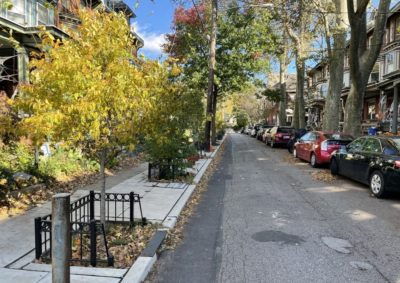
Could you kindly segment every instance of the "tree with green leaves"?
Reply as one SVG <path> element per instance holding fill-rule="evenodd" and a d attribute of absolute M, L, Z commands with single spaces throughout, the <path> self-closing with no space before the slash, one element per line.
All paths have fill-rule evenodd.
<path fill-rule="evenodd" d="M 143 131 L 144 126 L 143 121 L 148 113 L 154 106 L 149 98 L 154 89 L 154 83 L 164 79 L 160 65 L 146 62 L 139 68 L 132 64 L 133 41 L 125 18 L 120 14 L 99 11 L 81 10 L 79 14 L 81 22 L 77 30 L 69 30 L 70 38 L 60 41 L 44 31 L 42 35 L 41 52 L 35 54 L 30 64 L 32 71 L 30 76 L 31 82 L 21 87 L 21 92 L 15 102 L 15 107 L 27 117 L 20 122 L 20 127 L 36 146 L 47 140 L 58 142 L 62 141 L 72 146 L 82 148 L 89 154 L 98 160 L 103 178 L 101 194 L 101 222 L 105 224 L 105 186 L 106 178 L 105 169 L 108 162 L 122 146 L 129 148 L 136 144 L 138 135 Z"/>
<path fill-rule="evenodd" d="M 275 40 L 269 24 L 271 18 L 268 10 L 243 5 L 233 0 L 229 5 L 224 6 L 224 10 L 220 10 L 217 24 L 216 65 L 213 92 L 213 117 L 215 117 L 217 102 L 221 97 L 232 92 L 241 90 L 249 83 L 257 81 L 256 74 L 266 72 L 269 65 L 269 54 L 275 50 Z M 198 91 L 199 95 L 205 94 L 207 89 L 208 65 L 207 57 L 208 51 L 208 42 L 207 35 L 209 30 L 210 14 L 207 1 L 201 1 L 197 6 L 186 9 L 180 6 L 175 12 L 174 23 L 174 33 L 167 35 L 167 42 L 163 49 L 172 57 L 176 58 L 183 68 L 183 73 L 189 85 Z M 215 126 L 213 122 L 213 136 L 215 139 Z"/>
<path fill-rule="evenodd" d="M 201 98 L 194 90 L 189 88 L 185 83 L 181 81 L 180 70 L 173 62 L 167 61 L 163 63 L 164 67 L 160 71 L 160 79 L 154 82 L 154 90 L 151 95 L 154 105 L 154 107 L 147 117 L 146 124 L 150 125 L 145 134 L 145 145 L 151 162 L 173 164 L 185 167 L 184 161 L 188 156 L 192 154 L 191 150 L 193 149 L 192 137 L 200 134 L 201 123 L 204 119 L 204 115 Z"/>

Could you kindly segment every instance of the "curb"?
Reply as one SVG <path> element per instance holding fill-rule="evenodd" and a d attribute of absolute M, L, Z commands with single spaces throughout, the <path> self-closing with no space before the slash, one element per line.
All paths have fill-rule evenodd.
<path fill-rule="evenodd" d="M 153 236 L 147 246 L 132 266 L 128 271 L 121 282 L 122 283 L 139 283 L 143 281 L 147 276 L 157 259 L 157 251 L 163 242 L 167 234 L 167 230 L 158 230 Z"/>
<path fill-rule="evenodd" d="M 152 238 L 145 249 L 128 271 L 120 283 L 139 283 L 144 281 L 151 270 L 158 257 L 157 255 L 157 251 L 162 244 L 167 234 L 168 230 L 172 229 L 175 225 L 178 217 L 198 184 L 223 143 L 227 135 L 224 135 L 219 146 L 215 150 L 202 168 L 193 180 L 194 185 L 189 185 L 185 192 L 171 210 L 169 214 L 162 223 L 165 229 L 159 229 Z"/>

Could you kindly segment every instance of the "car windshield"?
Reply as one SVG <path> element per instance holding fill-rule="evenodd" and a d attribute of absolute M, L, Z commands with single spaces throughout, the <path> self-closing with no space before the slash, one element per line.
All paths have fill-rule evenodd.
<path fill-rule="evenodd" d="M 278 132 L 285 133 L 293 133 L 294 129 L 292 128 L 280 128 L 279 127 Z"/>
<path fill-rule="evenodd" d="M 396 149 L 400 151 L 400 138 L 396 138 L 394 139 L 389 139 L 388 142 L 393 145 Z"/>
<path fill-rule="evenodd" d="M 354 138 L 352 136 L 344 134 L 336 133 L 332 134 L 324 134 L 327 139 L 334 140 L 345 140 L 352 141 Z"/>

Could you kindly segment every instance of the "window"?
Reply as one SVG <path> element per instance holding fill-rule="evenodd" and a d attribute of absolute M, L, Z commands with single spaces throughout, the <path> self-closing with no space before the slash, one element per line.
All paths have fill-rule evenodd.
<path fill-rule="evenodd" d="M 302 136 L 301 139 L 302 141 L 306 141 L 310 140 L 311 135 L 311 131 L 310 133 L 308 133 Z"/>
<path fill-rule="evenodd" d="M 26 24 L 25 15 L 25 1 L 17 0 L 12 0 L 11 3 L 12 3 L 12 7 L 11 9 L 6 11 L 8 19 L 16 23 L 21 25 L 25 25 Z"/>
<path fill-rule="evenodd" d="M 390 23 L 390 42 L 394 41 L 395 35 L 395 21 L 392 20 Z"/>
<path fill-rule="evenodd" d="M 328 83 L 324 83 L 320 85 L 320 90 L 319 95 L 322 97 L 326 98 L 328 93 Z"/>
<path fill-rule="evenodd" d="M 317 135 L 316 134 L 312 132 L 312 134 L 311 132 L 308 140 L 311 141 L 315 141 L 317 139 Z"/>
<path fill-rule="evenodd" d="M 394 55 L 391 51 L 391 53 L 386 54 L 385 58 L 386 60 L 385 59 L 386 67 L 386 74 L 394 71 L 395 67 L 394 60 Z"/>
<path fill-rule="evenodd" d="M 348 72 L 344 72 L 343 77 L 343 86 L 345 87 L 349 87 L 350 85 L 350 73 Z"/>
<path fill-rule="evenodd" d="M 373 100 L 371 100 L 367 102 L 367 115 L 366 119 L 371 120 L 375 120 L 376 118 L 375 113 L 376 115 L 376 110 L 375 101 Z"/>
<path fill-rule="evenodd" d="M 363 146 L 362 151 L 373 153 L 381 153 L 382 151 L 382 149 L 381 144 L 379 140 L 375 138 L 367 138 L 366 141 Z"/>
<path fill-rule="evenodd" d="M 363 143 L 364 143 L 365 139 L 366 138 L 359 138 L 352 142 L 348 145 L 348 151 L 351 152 L 357 152 L 361 151 Z"/>
<path fill-rule="evenodd" d="M 47 9 L 43 4 L 39 3 L 37 3 L 37 21 L 38 25 L 46 25 L 48 21 L 48 13 Z"/>

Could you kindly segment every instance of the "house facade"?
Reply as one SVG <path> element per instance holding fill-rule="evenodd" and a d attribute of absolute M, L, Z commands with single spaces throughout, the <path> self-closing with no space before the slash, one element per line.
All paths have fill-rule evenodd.
<path fill-rule="evenodd" d="M 390 125 L 392 121 L 395 106 L 393 106 L 394 94 L 400 79 L 400 2 L 391 9 L 388 16 L 382 49 L 377 61 L 370 75 L 364 98 L 362 114 L 362 130 L 365 134 L 368 128 L 374 126 L 381 126 L 385 131 L 389 131 Z M 307 72 L 309 81 L 308 96 L 309 99 L 307 104 L 309 113 L 317 113 L 319 114 L 309 116 L 308 122 L 310 126 L 317 128 L 321 128 L 322 124 L 323 111 L 329 82 L 329 69 L 324 71 L 324 69 L 330 66 L 322 67 L 323 63 L 320 63 Z M 344 66 L 343 83 L 341 98 L 341 127 L 343 124 L 344 114 L 344 108 L 351 84 L 349 60 L 348 56 L 345 56 Z M 368 32 L 368 37 L 367 44 L 371 44 L 373 30 L 371 27 Z M 400 109 L 397 106 L 397 113 Z"/>
<path fill-rule="evenodd" d="M 74 28 L 79 24 L 79 20 L 74 12 L 78 7 L 87 6 L 86 1 L 79 1 L 64 0 L 60 1 L 46 0 L 0 0 L 0 93 L 11 98 L 16 95 L 18 84 L 28 81 L 28 70 L 29 54 L 36 49 L 40 39 L 39 34 L 43 26 L 56 38 L 64 38 L 69 37 L 64 28 Z M 126 3 L 121 0 L 114 0 L 106 2 L 93 0 L 89 7 L 94 9 L 103 5 L 106 9 L 111 11 L 122 12 L 126 17 L 128 24 L 135 15 Z M 136 47 L 133 53 L 136 55 L 137 50 L 143 46 L 143 41 L 132 29 L 133 40 Z"/>

